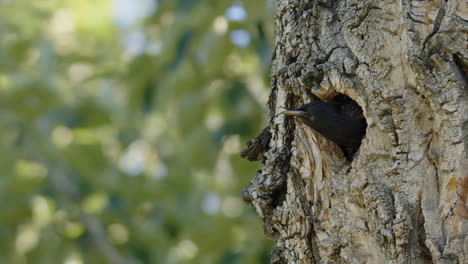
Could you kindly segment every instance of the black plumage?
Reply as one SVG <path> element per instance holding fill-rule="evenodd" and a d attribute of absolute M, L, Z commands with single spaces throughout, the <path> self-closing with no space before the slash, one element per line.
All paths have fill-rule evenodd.
<path fill-rule="evenodd" d="M 314 130 L 335 143 L 341 147 L 347 159 L 351 160 L 354 154 L 359 148 L 362 139 L 365 134 L 367 124 L 360 108 L 356 103 L 352 101 L 342 104 L 337 104 L 320 101 L 314 101 L 295 109 L 283 112 L 286 115 L 296 116 L 305 124 Z"/>

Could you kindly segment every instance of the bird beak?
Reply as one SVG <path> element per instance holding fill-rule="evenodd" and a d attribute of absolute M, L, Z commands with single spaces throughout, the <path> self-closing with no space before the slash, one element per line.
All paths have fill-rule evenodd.
<path fill-rule="evenodd" d="M 306 113 L 304 111 L 300 110 L 290 110 L 282 112 L 282 114 L 290 116 L 302 116 Z"/>

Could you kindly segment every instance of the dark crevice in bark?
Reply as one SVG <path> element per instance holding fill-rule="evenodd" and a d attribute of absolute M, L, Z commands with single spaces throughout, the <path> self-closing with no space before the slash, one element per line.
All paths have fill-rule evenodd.
<path fill-rule="evenodd" d="M 416 23 L 422 24 L 425 25 L 428 24 L 424 22 L 416 19 L 412 17 L 412 14 L 411 13 L 407 13 L 407 17 L 412 21 Z"/>
<path fill-rule="evenodd" d="M 265 216 L 263 225 L 264 233 L 265 235 L 271 239 L 275 240 L 279 238 L 280 237 L 280 233 L 278 229 L 275 227 L 275 223 L 272 220 L 272 213 L 271 211 L 266 215 Z"/>
<path fill-rule="evenodd" d="M 351 29 L 354 29 L 360 26 L 369 15 L 370 11 L 373 10 L 381 10 L 381 8 L 380 7 L 372 6 L 367 6 L 363 8 L 363 10 L 358 9 L 354 11 L 361 11 L 359 15 L 358 16 L 358 20 L 349 25 L 350 30 Z"/>
<path fill-rule="evenodd" d="M 305 188 L 306 184 L 300 175 L 300 172 L 296 171 L 292 174 L 293 176 L 292 181 L 296 192 L 299 196 L 300 205 L 306 219 L 306 223 L 310 226 L 310 233 L 305 235 L 304 239 L 305 238 L 308 245 L 308 248 L 312 250 L 312 252 L 304 252 L 305 254 L 309 253 L 309 259 L 312 260 L 312 263 L 320 263 L 319 247 L 315 238 L 317 237 L 316 232 L 316 224 L 319 226 L 318 222 L 315 224 L 317 217 L 312 214 L 311 206 L 307 199 L 305 195 L 306 191 Z M 321 204 L 316 204 L 317 207 L 317 211 L 321 211 Z"/>
<path fill-rule="evenodd" d="M 415 219 L 413 228 L 412 232 L 414 233 L 413 237 L 413 241 L 417 242 L 418 246 L 413 248 L 417 251 L 415 253 L 423 259 L 427 260 L 430 263 L 432 263 L 432 257 L 430 251 L 426 245 L 425 240 L 426 242 L 426 231 L 424 227 L 425 221 L 424 215 L 422 209 L 422 199 L 420 194 L 417 202 L 414 215 Z"/>
<path fill-rule="evenodd" d="M 439 169 L 437 165 L 437 162 L 432 155 L 429 155 L 428 158 L 430 163 L 433 167 L 435 174 L 435 184 L 437 188 L 437 194 L 439 197 L 440 193 L 440 180 Z M 429 147 L 432 142 L 433 137 L 431 137 L 431 141 L 429 143 Z M 439 198 L 438 201 L 439 203 Z"/>
<path fill-rule="evenodd" d="M 457 73 L 457 77 L 463 82 L 465 89 L 468 89 L 468 61 L 466 61 L 462 59 L 463 57 L 462 55 L 454 54 L 453 53 L 452 57 L 458 71 L 455 73 Z"/>
<path fill-rule="evenodd" d="M 286 198 L 287 190 L 287 185 L 285 180 L 281 185 L 278 186 L 278 188 L 275 193 L 274 192 L 271 198 L 272 200 L 271 205 L 273 208 L 277 208 L 277 207 L 282 205 Z"/>
<path fill-rule="evenodd" d="M 328 61 L 335 50 L 343 48 L 343 49 L 347 49 L 347 47 L 343 46 L 335 46 L 337 47 L 333 47 L 324 57 L 324 58 L 318 60 L 317 62 L 317 66 L 320 70 L 320 65 Z"/>
<path fill-rule="evenodd" d="M 437 34 L 440 28 L 441 23 L 443 18 L 445 14 L 446 2 L 441 2 L 441 7 L 440 7 L 438 12 L 434 23 L 433 30 L 425 39 L 423 43 L 423 51 L 424 49 L 425 51 L 427 42 L 436 34 Z"/>
<path fill-rule="evenodd" d="M 277 82 L 277 78 L 273 77 L 272 78 L 272 86 L 271 91 L 267 104 L 269 108 L 270 119 L 269 122 L 271 125 L 273 122 L 273 120 L 275 116 L 276 102 L 277 91 L 278 87 Z"/>

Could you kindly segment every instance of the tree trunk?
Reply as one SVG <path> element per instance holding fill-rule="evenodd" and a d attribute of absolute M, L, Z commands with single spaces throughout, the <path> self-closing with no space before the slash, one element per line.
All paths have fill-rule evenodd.
<path fill-rule="evenodd" d="M 243 156 L 253 160 L 263 159 L 264 166 L 242 192 L 243 198 L 255 208 L 263 220 L 265 233 L 278 244 L 272 254 L 271 263 L 467 263 L 468 247 L 468 211 L 467 207 L 468 187 L 468 99 L 467 76 L 468 54 L 468 3 L 464 1 L 417 1 L 405 0 L 397 1 L 359 0 L 337 1 L 277 0 L 275 51 L 273 55 L 272 86 L 269 102 L 269 126 L 256 138 L 249 142 Z M 345 159 L 340 148 L 296 119 L 280 114 L 285 110 L 297 107 L 313 100 L 334 101 L 338 94 L 344 94 L 359 104 L 367 121 L 366 134 L 352 162 Z"/>

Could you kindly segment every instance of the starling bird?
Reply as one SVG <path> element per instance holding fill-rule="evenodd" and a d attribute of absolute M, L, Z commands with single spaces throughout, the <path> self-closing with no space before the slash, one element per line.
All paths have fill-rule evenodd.
<path fill-rule="evenodd" d="M 284 115 L 296 116 L 305 124 L 314 130 L 335 143 L 341 147 L 347 160 L 351 160 L 354 154 L 358 149 L 365 132 L 367 124 L 360 108 L 355 102 L 351 101 L 344 104 L 336 104 L 319 101 L 314 101 L 295 109 L 283 112 Z"/>

